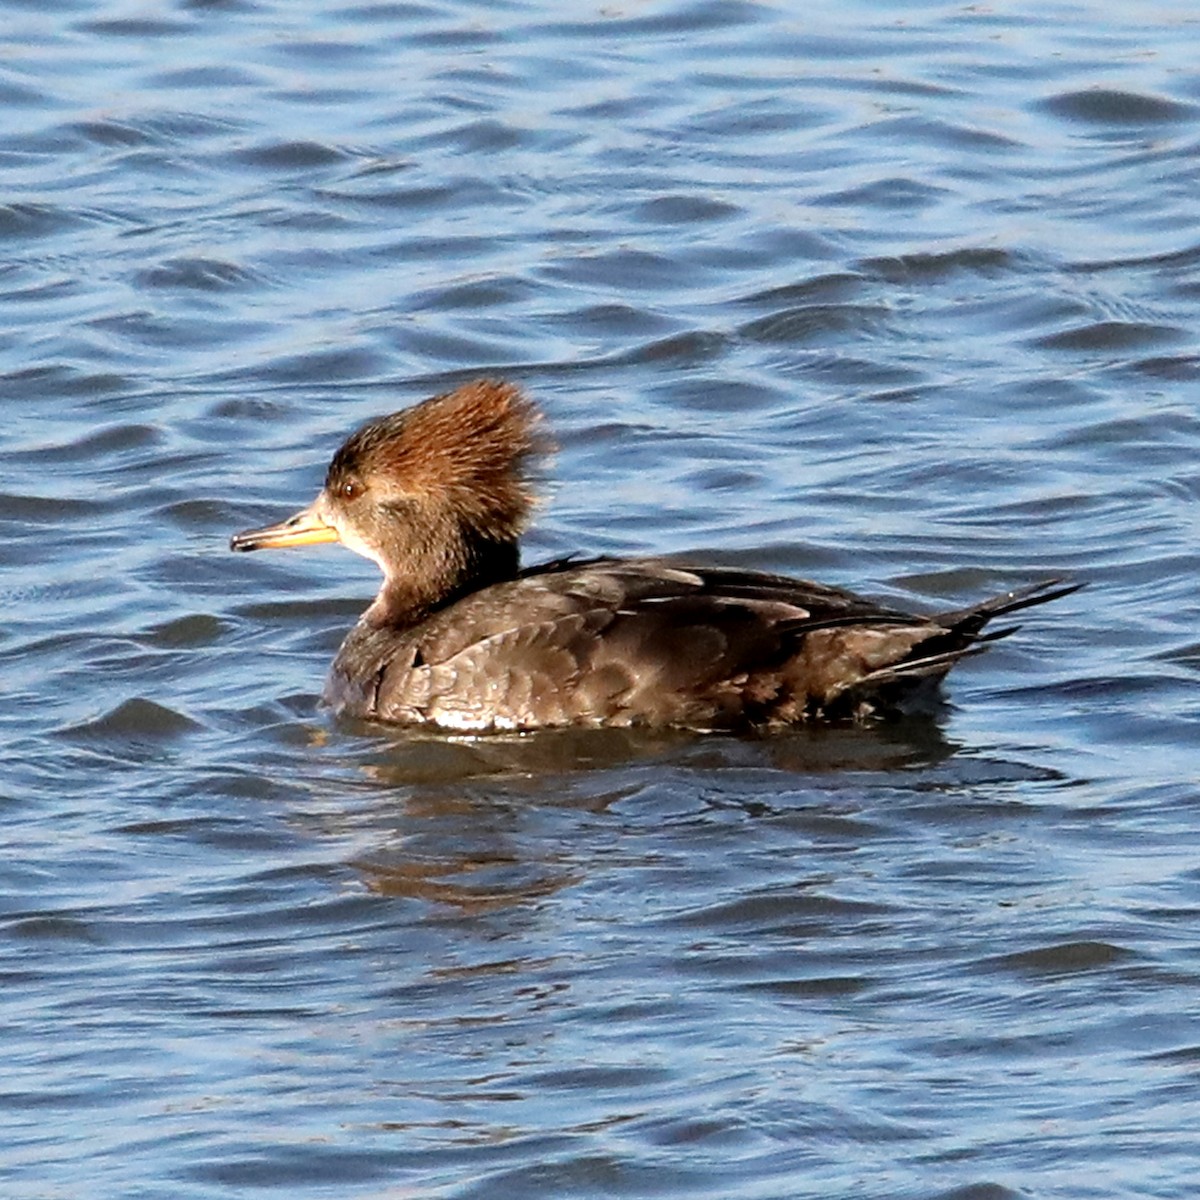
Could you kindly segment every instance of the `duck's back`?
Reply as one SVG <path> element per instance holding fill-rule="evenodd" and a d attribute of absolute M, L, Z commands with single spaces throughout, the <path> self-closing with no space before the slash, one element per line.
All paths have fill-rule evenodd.
<path fill-rule="evenodd" d="M 395 722 L 428 723 L 459 730 L 518 729 L 570 725 L 672 725 L 703 729 L 766 727 L 857 714 L 896 703 L 917 681 L 946 672 L 968 643 L 940 621 L 888 609 L 849 592 L 790 578 L 721 567 L 695 567 L 659 559 L 551 563 L 461 598 L 409 630 L 358 626 L 347 637 L 332 668 L 326 699 L 348 715 Z"/>

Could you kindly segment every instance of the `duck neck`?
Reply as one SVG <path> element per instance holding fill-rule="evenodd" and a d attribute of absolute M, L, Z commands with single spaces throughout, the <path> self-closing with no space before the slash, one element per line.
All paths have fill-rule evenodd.
<path fill-rule="evenodd" d="M 433 613 L 478 590 L 514 578 L 519 571 L 519 549 L 515 540 L 493 540 L 481 534 L 465 534 L 451 543 L 434 538 L 430 546 L 410 550 L 401 561 L 384 564 L 385 578 L 378 594 L 363 616 L 363 621 L 377 627 L 410 628 Z"/>

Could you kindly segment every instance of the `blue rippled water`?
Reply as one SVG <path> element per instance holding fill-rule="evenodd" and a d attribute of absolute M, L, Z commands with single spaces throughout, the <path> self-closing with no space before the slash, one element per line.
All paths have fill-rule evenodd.
<path fill-rule="evenodd" d="M 1200 1120 L 1200 806 L 1197 801 L 1200 232 L 1200 15 L 1192 3 L 1002 5 L 644 0 L 622 3 L 22 2 L 0 2 L 0 381 L 3 398 L 0 867 L 0 1192 L 6 1197 L 657 1197 L 990 1200 L 1194 1195 Z M 682 551 L 815 577 L 912 605 L 951 605 L 1060 572 L 1091 583 L 955 674 L 940 724 L 806 732 L 762 741 L 574 733 L 469 740 L 340 725 L 317 704 L 327 662 L 374 588 L 373 567 L 341 551 L 230 556 L 228 534 L 306 503 L 340 437 L 358 422 L 483 373 L 516 379 L 545 407 L 559 444 L 527 555 Z"/>

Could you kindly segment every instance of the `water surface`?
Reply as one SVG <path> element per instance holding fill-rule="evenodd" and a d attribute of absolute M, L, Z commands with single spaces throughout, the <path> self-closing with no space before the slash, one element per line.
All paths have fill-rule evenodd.
<path fill-rule="evenodd" d="M 1200 843 L 1197 796 L 1200 291 L 1198 16 L 1192 4 L 625 3 L 13 3 L 0 22 L 0 370 L 4 400 L 2 682 L 2 1193 L 17 1200 L 88 1196 L 889 1198 L 1191 1197 L 1200 1173 Z M 307 502 L 338 439 L 357 422 L 484 373 L 516 379 L 544 405 L 560 444 L 526 556 L 680 551 L 847 584 L 899 603 L 946 607 L 1053 574 L 1089 579 L 1089 589 L 1029 616 L 1018 635 L 956 671 L 945 720 L 908 728 L 804 732 L 765 741 L 601 734 L 459 740 L 340 724 L 317 704 L 326 663 L 374 587 L 372 566 L 339 550 L 233 557 L 227 535 Z"/>

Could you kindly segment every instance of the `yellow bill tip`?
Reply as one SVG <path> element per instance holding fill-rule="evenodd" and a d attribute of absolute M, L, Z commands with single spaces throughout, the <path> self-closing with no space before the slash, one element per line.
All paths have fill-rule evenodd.
<path fill-rule="evenodd" d="M 230 549 L 239 552 L 247 552 L 262 549 L 288 548 L 339 541 L 339 536 L 336 529 L 328 524 L 310 507 L 281 522 L 266 526 L 237 533 L 230 539 Z"/>

